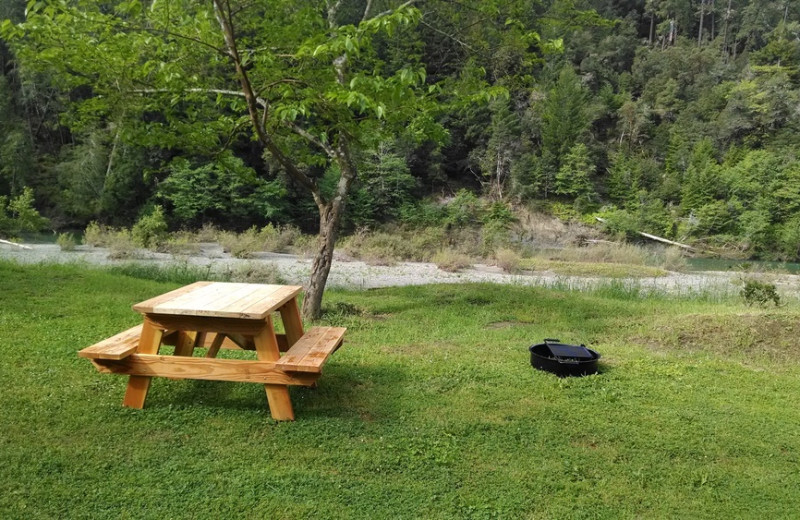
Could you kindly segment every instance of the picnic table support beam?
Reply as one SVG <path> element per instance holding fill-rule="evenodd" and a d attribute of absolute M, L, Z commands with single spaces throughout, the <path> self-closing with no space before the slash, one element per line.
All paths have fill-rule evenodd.
<path fill-rule="evenodd" d="M 287 350 L 293 345 L 302 337 L 304 333 L 302 320 L 296 299 L 292 299 L 282 306 L 279 310 L 286 333 Z"/>
<path fill-rule="evenodd" d="M 152 377 L 148 376 L 130 376 L 123 402 L 123 406 L 138 409 L 142 409 L 147 395 Z M 143 325 L 139 345 L 137 352 L 143 354 L 157 354 L 163 337 L 164 330 L 155 327 L 153 323 L 145 319 Z"/>
<path fill-rule="evenodd" d="M 273 384 L 264 384 L 269 407 L 272 418 L 278 421 L 291 420 L 295 419 L 293 410 L 287 385 Z M 254 338 L 257 356 L 260 361 L 268 361 L 275 362 L 280 359 L 280 353 L 275 335 L 274 328 L 271 317 L 267 316 L 266 321 L 266 325 Z"/>

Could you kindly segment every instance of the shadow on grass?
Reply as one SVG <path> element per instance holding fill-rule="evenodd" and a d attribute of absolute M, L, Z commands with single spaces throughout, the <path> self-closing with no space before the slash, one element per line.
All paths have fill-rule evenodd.
<path fill-rule="evenodd" d="M 373 419 L 382 415 L 381 410 L 391 409 L 394 401 L 402 401 L 404 383 L 409 377 L 402 368 L 395 365 L 385 364 L 369 366 L 360 365 L 350 369 L 345 366 L 330 367 L 329 371 L 324 371 L 316 387 L 290 386 L 290 395 L 296 418 L 311 417 Z M 266 415 L 269 411 L 265 392 L 261 384 L 197 380 L 169 381 L 157 377 L 149 393 L 146 409 L 161 409 L 171 407 L 202 408 L 219 410 L 256 411 L 263 410 Z"/>

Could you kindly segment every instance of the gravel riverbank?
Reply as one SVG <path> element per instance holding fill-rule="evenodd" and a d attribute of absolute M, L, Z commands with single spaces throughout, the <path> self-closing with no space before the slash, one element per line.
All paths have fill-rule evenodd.
<path fill-rule="evenodd" d="M 329 287 L 364 289 L 380 287 L 445 283 L 486 282 L 502 284 L 513 284 L 569 287 L 577 289 L 590 288 L 610 283 L 611 278 L 564 276 L 547 271 L 510 274 L 495 266 L 479 264 L 456 273 L 445 272 L 432 263 L 402 262 L 391 265 L 371 265 L 363 262 L 337 258 L 333 265 L 328 282 Z M 107 249 L 79 246 L 73 251 L 63 251 L 55 244 L 27 244 L 28 250 L 0 244 L 0 257 L 22 263 L 84 263 L 88 265 L 107 265 L 131 263 L 166 265 L 180 263 L 207 269 L 213 272 L 224 272 L 256 264 L 272 265 L 287 283 L 303 284 L 307 281 L 311 267 L 311 259 L 287 254 L 261 253 L 252 259 L 237 259 L 224 252 L 218 244 L 202 244 L 198 252 L 188 255 L 174 255 L 140 250 L 134 259 L 110 260 Z M 671 272 L 665 276 L 650 278 L 614 278 L 616 282 L 649 290 L 662 291 L 674 294 L 699 292 L 726 293 L 738 293 L 742 274 L 735 272 L 707 272 L 679 273 Z M 769 274 L 770 281 L 777 285 L 782 296 L 794 299 L 800 294 L 800 276 L 784 274 Z"/>

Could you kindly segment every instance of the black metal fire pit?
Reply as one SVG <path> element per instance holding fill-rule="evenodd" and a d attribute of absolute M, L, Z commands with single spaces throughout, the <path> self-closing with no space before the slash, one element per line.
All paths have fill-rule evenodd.
<path fill-rule="evenodd" d="M 582 345 L 571 345 L 562 343 L 556 339 L 545 339 L 543 343 L 530 346 L 529 350 L 531 355 L 531 365 L 535 368 L 553 373 L 561 377 L 590 375 L 596 373 L 598 369 L 598 361 L 601 357 L 599 353 Z"/>

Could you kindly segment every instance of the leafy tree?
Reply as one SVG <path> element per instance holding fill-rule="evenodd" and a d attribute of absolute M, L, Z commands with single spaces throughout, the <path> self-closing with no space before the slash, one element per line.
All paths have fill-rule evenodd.
<path fill-rule="evenodd" d="M 158 187 L 158 195 L 170 204 L 174 215 L 180 224 L 194 226 L 209 222 L 225 222 L 241 229 L 250 227 L 262 219 L 281 220 L 281 215 L 285 208 L 286 189 L 280 181 L 258 177 L 253 169 L 248 167 L 238 158 L 229 153 L 224 153 L 213 161 L 195 167 L 186 157 L 175 158 L 169 165 L 170 174 Z"/>
<path fill-rule="evenodd" d="M 719 166 L 714 156 L 713 146 L 711 140 L 707 138 L 701 140 L 694 146 L 689 166 L 686 171 L 684 183 L 682 189 L 682 198 L 681 203 L 686 211 L 696 210 L 712 202 L 716 197 L 722 188 Z"/>
<path fill-rule="evenodd" d="M 572 147 L 569 152 L 564 158 L 555 178 L 555 192 L 559 194 L 587 198 L 593 193 L 593 189 L 590 178 L 595 170 L 595 166 L 592 161 L 587 148 L 583 143 L 578 143 Z"/>
<path fill-rule="evenodd" d="M 20 60 L 29 68 L 55 70 L 61 87 L 79 100 L 70 104 L 69 122 L 77 128 L 88 123 L 125 118 L 136 126 L 127 137 L 138 137 L 140 144 L 209 148 L 219 147 L 225 139 L 246 131 L 262 146 L 272 168 L 281 171 L 314 199 L 319 213 L 319 239 L 303 306 L 304 316 L 318 318 L 340 224 L 357 172 L 357 151 L 380 141 L 385 133 L 402 130 L 418 142 L 431 135 L 442 136 L 426 103 L 433 91 L 426 88 L 426 70 L 412 58 L 397 69 L 379 61 L 374 44 L 381 36 L 389 37 L 417 23 L 421 14 L 408 3 L 380 12 L 369 1 L 359 16 L 341 2 L 251 1 L 226 0 L 157 2 L 145 7 L 137 0 L 100 4 L 86 0 L 68 4 L 53 0 L 30 3 L 26 22 L 17 26 L 5 23 L 4 36 L 14 38 Z M 318 184 L 322 174 L 334 164 L 340 175 L 334 193 L 327 197 Z M 80 92 L 91 92 L 92 96 L 74 96 Z"/>
<path fill-rule="evenodd" d="M 34 207 L 34 197 L 32 189 L 26 186 L 17 197 L 10 199 L 4 196 L 0 196 L 0 236 L 13 237 L 22 232 L 29 231 L 39 231 L 44 227 L 47 221 L 39 213 Z"/>

